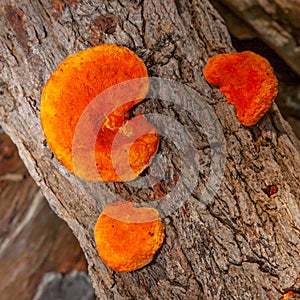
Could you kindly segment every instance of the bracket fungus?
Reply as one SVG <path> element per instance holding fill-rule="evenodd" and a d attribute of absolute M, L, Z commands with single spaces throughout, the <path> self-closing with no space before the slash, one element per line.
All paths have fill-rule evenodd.
<path fill-rule="evenodd" d="M 58 67 L 45 86 L 42 94 L 40 119 L 49 146 L 60 162 L 70 171 L 76 175 L 89 181 L 95 181 L 116 182 L 133 180 L 146 168 L 150 165 L 152 159 L 158 148 L 158 135 L 156 130 L 146 119 L 142 114 L 130 120 L 128 112 L 133 106 L 142 101 L 148 92 L 149 84 L 147 70 L 142 60 L 131 51 L 125 47 L 112 44 L 105 44 L 80 51 L 66 58 Z M 135 83 L 122 86 L 122 83 L 131 81 Z"/>
<path fill-rule="evenodd" d="M 210 58 L 203 72 L 206 79 L 209 83 L 220 87 L 220 89 L 226 97 L 227 101 L 235 106 L 237 118 L 239 119 L 240 123 L 246 126 L 251 126 L 256 124 L 259 120 L 269 109 L 278 92 L 278 83 L 272 67 L 266 59 L 251 51 L 240 52 L 216 55 Z"/>
<path fill-rule="evenodd" d="M 295 294 L 293 291 L 290 291 L 286 292 L 282 298 L 279 299 L 282 300 L 287 300 L 291 299 L 291 300 L 293 299 L 291 298 L 296 299 L 294 298 Z M 298 297 L 297 299 L 299 299 Z"/>
<path fill-rule="evenodd" d="M 164 239 L 164 226 L 158 216 L 158 211 L 153 208 L 147 208 L 143 207 L 139 208 L 134 207 L 131 201 L 125 202 L 118 202 L 114 204 L 107 205 L 99 217 L 94 230 L 96 245 L 100 256 L 102 260 L 107 266 L 116 271 L 123 272 L 130 272 L 140 268 L 147 264 L 152 260 L 155 253 L 161 246 Z"/>
<path fill-rule="evenodd" d="M 278 191 L 278 186 L 273 184 L 274 185 L 268 185 L 264 190 L 266 194 L 270 197 L 277 193 Z"/>

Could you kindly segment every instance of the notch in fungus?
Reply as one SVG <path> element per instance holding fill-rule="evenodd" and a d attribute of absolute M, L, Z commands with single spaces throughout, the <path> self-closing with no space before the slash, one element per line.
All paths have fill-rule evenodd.
<path fill-rule="evenodd" d="M 70 171 L 80 177 L 90 181 L 116 182 L 133 180 L 149 165 L 158 148 L 158 135 L 156 129 L 141 115 L 128 121 L 128 111 L 135 105 L 143 100 L 147 93 L 149 86 L 147 70 L 142 60 L 127 48 L 111 44 L 104 44 L 81 51 L 70 56 L 62 62 L 46 84 L 42 94 L 40 119 L 49 146 L 60 162 Z M 121 90 L 122 83 L 135 80 L 142 79 L 131 85 L 124 85 L 125 90 Z M 96 101 L 103 93 L 102 102 L 95 105 Z M 125 102 L 121 99 L 124 95 L 128 98 Z M 113 160 L 113 152 L 117 160 Z"/>
<path fill-rule="evenodd" d="M 164 226 L 158 216 L 158 212 L 156 209 L 143 207 L 139 208 L 135 208 L 130 200 L 126 202 L 118 202 L 114 204 L 107 205 L 99 217 L 94 230 L 95 239 L 98 252 L 103 262 L 110 268 L 116 271 L 123 272 L 130 272 L 138 269 L 146 265 L 152 260 L 155 253 L 161 246 L 164 239 Z"/>
<path fill-rule="evenodd" d="M 217 55 L 210 58 L 203 72 L 206 79 L 209 83 L 220 87 L 220 89 L 226 97 L 227 101 L 235 106 L 237 118 L 239 119 L 240 123 L 246 126 L 251 126 L 257 123 L 259 120 L 269 109 L 278 92 L 278 83 L 272 67 L 266 59 L 255 53 L 250 51 L 244 51 L 244 52 L 224 54 Z"/>

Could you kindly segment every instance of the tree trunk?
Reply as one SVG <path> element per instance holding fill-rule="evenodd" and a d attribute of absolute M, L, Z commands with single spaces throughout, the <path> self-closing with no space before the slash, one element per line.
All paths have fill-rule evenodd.
<path fill-rule="evenodd" d="M 232 106 L 227 104 L 219 90 L 208 85 L 201 73 L 209 57 L 216 54 L 233 51 L 228 32 L 221 18 L 207 1 L 87 1 L 73 0 L 61 1 L 29 0 L 25 3 L 2 5 L 0 22 L 1 52 L 1 83 L 0 124 L 14 141 L 31 175 L 41 188 L 54 211 L 68 223 L 79 241 L 87 259 L 89 271 L 97 296 L 101 299 L 278 299 L 288 290 L 300 292 L 300 271 L 299 248 L 300 244 L 299 191 L 300 168 L 299 143 L 290 127 L 282 118 L 275 104 L 256 126 L 245 128 L 237 120 Z M 70 174 L 54 157 L 46 143 L 39 121 L 39 109 L 41 92 L 45 83 L 58 64 L 69 54 L 99 43 L 115 43 L 129 47 L 143 59 L 151 76 L 172 79 L 193 89 L 202 97 L 191 100 L 176 98 L 175 104 L 157 99 L 149 99 L 136 108 L 135 112 L 152 112 L 163 117 L 165 127 L 173 128 L 183 143 L 177 143 L 167 136 L 161 138 L 158 158 L 142 178 L 148 185 L 144 188 L 135 187 L 133 183 L 89 183 Z M 137 271 L 129 273 L 113 272 L 102 263 L 96 251 L 93 230 L 98 217 L 105 205 L 119 199 L 147 203 L 153 198 L 164 207 L 162 213 L 166 234 L 165 242 L 152 263 Z M 172 192 L 183 177 L 183 203 L 173 202 Z M 186 141 L 195 143 L 192 152 L 184 152 L 181 148 Z M 277 185 L 278 191 L 272 197 L 268 191 L 269 185 Z M 195 176 L 198 181 L 191 187 L 190 182 L 195 182 Z M 176 132 L 177 121 L 181 128 Z M 156 126 L 163 126 L 159 121 Z"/>

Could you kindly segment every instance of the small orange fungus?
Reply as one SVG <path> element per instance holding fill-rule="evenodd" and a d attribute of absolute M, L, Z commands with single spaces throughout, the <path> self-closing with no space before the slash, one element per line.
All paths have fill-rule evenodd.
<path fill-rule="evenodd" d="M 60 162 L 70 171 L 80 177 L 90 181 L 127 181 L 135 179 L 151 162 L 152 158 L 157 151 L 158 145 L 158 135 L 156 130 L 146 119 L 142 114 L 129 121 L 127 112 L 135 105 L 143 100 L 147 93 L 149 86 L 147 70 L 142 60 L 131 51 L 125 47 L 112 44 L 105 44 L 77 52 L 64 60 L 58 67 L 47 83 L 42 94 L 40 119 L 49 146 Z M 117 88 L 105 94 L 105 102 L 101 102 L 101 106 L 94 105 L 95 99 L 113 87 L 118 87 L 122 83 L 135 79 L 146 79 L 124 91 Z M 131 98 L 125 102 L 119 98 L 124 96 Z M 74 138 L 77 133 L 77 142 L 74 144 Z M 75 127 L 80 123 L 81 128 Z M 74 160 L 76 154 L 76 167 Z M 80 122 L 84 116 L 84 121 Z"/>
<path fill-rule="evenodd" d="M 150 262 L 156 252 L 162 244 L 164 237 L 164 227 L 158 216 L 158 212 L 156 209 L 143 207 L 139 208 L 135 208 L 130 200 L 126 202 L 119 202 L 106 206 L 99 217 L 94 230 L 95 240 L 99 254 L 102 260 L 107 266 L 116 271 L 123 272 L 128 272 L 133 271 L 142 267 Z"/>
<path fill-rule="evenodd" d="M 293 298 L 295 295 L 296 294 L 292 291 L 287 291 L 289 292 L 286 292 L 282 298 L 279 299 L 281 300 L 287 300 Z"/>
<path fill-rule="evenodd" d="M 279 188 L 275 185 L 269 185 L 267 188 L 267 193 L 269 197 L 277 193 L 278 189 Z"/>
<path fill-rule="evenodd" d="M 220 87 L 220 89 L 226 97 L 227 101 L 235 106 L 237 118 L 239 119 L 240 123 L 246 126 L 251 126 L 257 123 L 259 120 L 269 109 L 278 92 L 278 83 L 272 67 L 266 59 L 255 53 L 250 51 L 216 55 L 210 58 L 203 72 L 206 79 L 209 83 Z"/>

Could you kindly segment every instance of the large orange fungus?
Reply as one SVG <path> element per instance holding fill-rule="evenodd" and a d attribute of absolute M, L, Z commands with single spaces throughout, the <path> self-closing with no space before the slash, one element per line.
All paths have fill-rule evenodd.
<path fill-rule="evenodd" d="M 278 83 L 272 67 L 266 59 L 255 53 L 250 51 L 216 55 L 210 58 L 203 72 L 205 77 L 208 82 L 219 87 L 222 92 L 226 97 L 227 101 L 235 106 L 237 117 L 241 123 L 246 126 L 251 126 L 257 123 L 259 120 L 269 109 L 278 92 Z"/>
<path fill-rule="evenodd" d="M 127 181 L 135 179 L 149 164 L 158 147 L 158 135 L 156 130 L 141 114 L 130 121 L 128 111 L 135 105 L 143 100 L 147 93 L 149 86 L 147 70 L 142 60 L 127 48 L 111 44 L 104 44 L 81 51 L 66 58 L 58 67 L 47 83 L 42 94 L 40 119 L 49 146 L 60 162 L 70 171 L 80 177 L 90 181 Z M 123 87 L 122 83 L 138 79 L 145 79 Z M 104 94 L 100 102 L 94 101 Z M 121 99 L 126 97 L 126 101 Z"/>
<path fill-rule="evenodd" d="M 135 208 L 130 200 L 126 202 L 119 202 L 106 206 L 99 217 L 94 230 L 96 244 L 100 256 L 102 260 L 107 266 L 116 271 L 123 272 L 128 272 L 133 271 L 142 267 L 150 262 L 156 252 L 162 244 L 164 237 L 164 227 L 158 216 L 158 212 L 156 209 L 143 207 L 139 208 Z"/>

